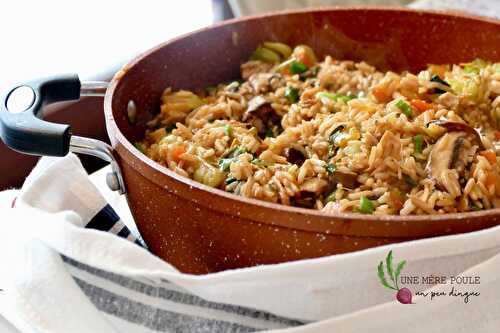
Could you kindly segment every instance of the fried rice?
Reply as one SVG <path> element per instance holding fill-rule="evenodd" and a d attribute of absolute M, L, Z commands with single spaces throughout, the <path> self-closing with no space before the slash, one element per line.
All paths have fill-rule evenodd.
<path fill-rule="evenodd" d="M 496 127 L 500 119 L 500 65 L 479 59 L 463 64 L 430 65 L 420 73 L 381 71 L 364 62 L 343 61 L 327 56 L 320 63 L 311 48 L 301 44 L 293 49 L 284 44 L 267 41 L 256 50 L 249 61 L 241 65 L 241 80 L 220 84 L 196 92 L 166 89 L 162 95 L 160 112 L 149 124 L 144 139 L 136 145 L 144 154 L 178 174 L 238 195 L 287 205 L 317 209 L 329 212 L 351 212 L 369 214 L 436 214 L 471 211 L 500 207 L 500 180 L 497 152 L 500 134 Z"/>

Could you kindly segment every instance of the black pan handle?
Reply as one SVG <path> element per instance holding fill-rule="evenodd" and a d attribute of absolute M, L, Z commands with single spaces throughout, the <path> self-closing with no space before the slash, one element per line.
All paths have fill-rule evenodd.
<path fill-rule="evenodd" d="M 81 82 L 76 74 L 54 76 L 36 80 L 14 86 L 2 96 L 0 108 L 0 135 L 4 143 L 12 149 L 26 154 L 35 155 L 64 156 L 69 152 L 71 133 L 70 125 L 52 123 L 42 120 L 44 106 L 55 102 L 75 100 L 80 99 Z"/>

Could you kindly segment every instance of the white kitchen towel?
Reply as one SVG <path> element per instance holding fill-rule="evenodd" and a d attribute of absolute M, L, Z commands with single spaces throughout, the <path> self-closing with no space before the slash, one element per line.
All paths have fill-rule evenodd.
<path fill-rule="evenodd" d="M 31 234 L 29 243 L 22 246 L 22 250 L 17 246 L 5 247 L 7 253 L 12 252 L 16 254 L 11 256 L 5 275 L 10 274 L 14 281 L 6 281 L 5 285 L 21 285 L 20 289 L 5 287 L 6 297 L 16 303 L 26 299 L 31 309 L 33 299 L 53 299 L 52 304 L 44 300 L 45 310 L 40 312 L 46 324 L 53 320 L 55 325 L 45 327 L 51 332 L 60 325 L 54 319 L 68 317 L 68 311 L 83 321 L 96 314 L 94 307 L 101 312 L 98 316 L 111 316 L 111 321 L 121 323 L 116 326 L 129 331 L 129 324 L 149 330 L 191 332 L 205 331 L 210 332 L 217 331 L 244 332 L 300 325 L 302 321 L 292 320 L 252 309 L 206 301 L 164 280 L 151 281 L 112 273 L 81 263 L 42 246 L 35 234 Z M 27 179 L 21 192 L 9 191 L 3 201 L 9 221 L 32 220 L 41 228 L 47 218 L 53 220 L 62 218 L 63 223 L 69 223 L 78 227 L 103 231 L 128 240 L 140 246 L 144 246 L 139 237 L 132 234 L 120 219 L 114 210 L 89 180 L 79 161 L 73 154 L 64 159 L 43 158 Z M 73 331 L 79 327 L 86 331 L 95 330 L 103 332 L 102 320 L 98 320 L 90 326 L 69 320 L 61 331 Z M 24 266 L 25 261 L 18 261 L 21 252 L 28 259 L 28 267 Z M 29 279 L 27 284 L 18 279 L 19 274 Z M 21 274 L 11 268 L 23 265 Z M 56 296 L 61 290 L 65 294 L 60 298 Z M 108 250 L 103 248 L 94 255 Z M 39 212 L 32 211 L 35 206 Z M 43 212 L 52 213 L 44 216 Z M 77 301 L 78 308 L 73 307 Z M 80 246 L 74 243 L 70 246 Z"/>
<path fill-rule="evenodd" d="M 472 324 L 475 332 L 490 332 L 500 326 L 500 310 L 498 296 L 500 292 L 500 227 L 467 234 L 428 239 L 385 246 L 353 253 L 288 263 L 235 270 L 201 276 L 183 274 L 135 243 L 135 237 L 118 237 L 112 232 L 84 228 L 107 204 L 87 176 L 76 156 L 70 154 L 63 158 L 43 158 L 20 191 L 10 191 L 0 196 L 0 217 L 3 237 L 0 243 L 0 276 L 1 300 L 0 313 L 22 330 L 28 332 L 100 332 L 205 331 L 240 332 L 286 328 L 300 332 L 331 331 L 338 327 L 340 332 L 371 328 L 374 333 L 400 330 L 442 332 L 469 332 Z M 385 261 L 391 249 L 395 263 L 407 260 L 401 275 L 412 277 L 447 276 L 447 284 L 439 285 L 429 291 L 430 284 L 402 284 L 412 291 L 430 292 L 455 286 L 459 292 L 480 293 L 469 297 L 467 304 L 461 295 L 415 296 L 412 305 L 403 305 L 395 302 L 395 291 L 382 287 L 377 270 L 379 263 Z M 481 283 L 451 284 L 450 278 L 463 274 L 467 277 L 479 277 Z M 10 204 L 15 195 L 17 199 L 13 209 Z M 306 322 L 321 321 L 301 326 Z"/>

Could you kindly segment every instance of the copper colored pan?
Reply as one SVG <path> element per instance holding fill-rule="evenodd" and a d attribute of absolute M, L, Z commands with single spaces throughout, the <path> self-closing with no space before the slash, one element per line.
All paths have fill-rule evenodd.
<path fill-rule="evenodd" d="M 47 80 L 28 83 L 35 95 L 33 104 L 8 111 L 5 102 L 1 111 L 2 137 L 11 148 L 34 154 L 64 155 L 70 150 L 98 155 L 111 161 L 115 172 L 109 176 L 109 186 L 124 191 L 138 227 L 150 250 L 182 271 L 198 274 L 254 265 L 269 264 L 354 251 L 385 244 L 427 237 L 467 232 L 498 225 L 500 216 L 500 209 L 468 213 L 427 216 L 371 216 L 351 214 L 328 215 L 318 211 L 284 206 L 245 198 L 211 188 L 179 176 L 141 154 L 131 143 L 141 138 L 145 122 L 158 110 L 161 93 L 168 86 L 178 89 L 194 89 L 237 78 L 240 64 L 246 60 L 259 43 L 265 40 L 276 40 L 292 45 L 309 44 L 320 57 L 330 54 L 337 59 L 363 60 L 382 69 L 419 71 L 429 63 L 460 63 L 479 57 L 495 61 L 500 61 L 500 22 L 470 16 L 398 9 L 362 8 L 336 8 L 273 14 L 235 20 L 189 34 L 165 43 L 139 56 L 118 73 L 108 86 L 105 97 L 105 117 L 112 148 L 83 138 L 71 136 L 68 128 L 44 128 L 43 134 L 39 131 L 42 121 L 35 117 L 44 100 L 55 87 L 60 90 L 48 101 L 77 98 L 80 91 L 87 94 L 104 87 L 86 83 L 76 85 L 74 77 L 58 77 L 59 81 Z M 132 126 L 128 120 L 127 111 L 130 100 L 135 102 L 139 125 Z M 19 119 L 32 121 L 28 127 L 19 132 Z M 6 99 L 19 94 L 14 90 Z"/>

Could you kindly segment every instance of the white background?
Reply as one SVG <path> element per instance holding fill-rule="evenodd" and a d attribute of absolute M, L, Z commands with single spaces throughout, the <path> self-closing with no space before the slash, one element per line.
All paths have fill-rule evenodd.
<path fill-rule="evenodd" d="M 67 1 L 55 0 L 38 1 L 22 0 L 1 0 L 0 5 L 1 12 L 0 25 L 0 89 L 5 88 L 9 83 L 59 73 L 77 73 L 83 78 L 93 77 L 100 73 L 107 73 L 139 53 L 153 46 L 180 34 L 212 24 L 212 9 L 210 0 L 184 0 L 180 1 L 166 0 L 155 1 L 151 0 L 130 1 L 102 0 Z"/>

